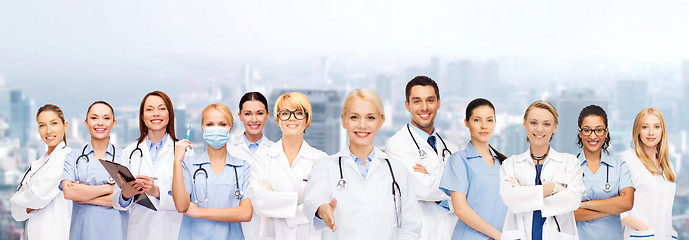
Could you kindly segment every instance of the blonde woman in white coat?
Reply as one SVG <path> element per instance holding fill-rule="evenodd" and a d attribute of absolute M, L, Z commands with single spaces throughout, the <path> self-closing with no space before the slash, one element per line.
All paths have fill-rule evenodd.
<path fill-rule="evenodd" d="M 634 199 L 634 204 L 631 210 L 621 214 L 622 222 L 625 226 L 625 239 L 677 239 L 677 233 L 672 226 L 672 209 L 676 188 L 676 177 L 673 166 L 669 159 L 669 143 L 666 125 L 662 114 L 657 108 L 645 108 L 638 113 L 634 121 L 633 132 L 634 149 L 621 153 L 620 158 L 626 162 L 629 168 L 635 188 Z"/>
<path fill-rule="evenodd" d="M 156 91 L 146 94 L 140 105 L 139 116 L 140 137 L 124 149 L 121 162 L 128 166 L 133 175 L 138 179 L 126 186 L 124 191 L 116 186 L 113 196 L 113 208 L 130 211 L 128 227 L 127 239 L 155 240 L 160 239 L 177 239 L 183 214 L 177 212 L 172 197 L 169 193 L 171 191 L 174 151 L 176 139 L 174 127 L 174 111 L 172 102 L 166 94 L 160 91 Z M 133 195 L 145 192 L 158 211 L 155 211 L 132 202 Z M 141 192 L 133 188 L 137 183 L 141 187 Z"/>
<path fill-rule="evenodd" d="M 530 146 L 526 152 L 506 159 L 501 167 L 501 173 L 500 194 L 508 210 L 503 229 L 502 239 L 540 240 L 561 239 L 578 239 L 577 229 L 573 211 L 579 207 L 584 189 L 582 171 L 576 158 L 573 154 L 559 153 L 550 147 L 550 141 L 557 128 L 558 123 L 556 110 L 551 104 L 545 101 L 536 101 L 529 106 L 525 112 L 523 124 Z"/>
<path fill-rule="evenodd" d="M 53 240 L 68 239 L 70 226 L 72 206 L 71 201 L 65 199 L 63 193 L 57 188 L 62 178 L 62 173 L 66 156 L 71 150 L 66 144 L 65 134 L 68 128 L 68 124 L 65 120 L 62 110 L 58 106 L 47 104 L 38 109 L 36 119 L 40 136 L 48 148 L 47 152 L 39 159 L 33 162 L 20 181 L 17 192 L 13 194 L 10 200 L 12 217 L 17 221 L 26 221 L 22 239 L 49 239 Z"/>
<path fill-rule="evenodd" d="M 255 210 L 261 217 L 259 233 L 259 239 L 320 239 L 320 232 L 316 232 L 308 217 L 304 215 L 303 204 L 303 192 L 308 178 L 308 174 L 315 161 L 327 156 L 325 153 L 310 146 L 303 138 L 306 129 L 311 123 L 312 115 L 310 102 L 306 96 L 299 92 L 293 92 L 280 95 L 275 104 L 276 123 L 281 127 L 283 135 L 281 139 L 272 146 L 256 153 L 251 162 L 250 190 L 252 194 L 252 202 Z"/>
<path fill-rule="evenodd" d="M 320 229 L 330 228 L 322 232 L 323 239 L 419 239 L 421 228 L 421 209 L 416 198 L 411 177 L 401 162 L 394 160 L 373 145 L 376 134 L 385 120 L 382 102 L 374 91 L 367 89 L 359 89 L 352 92 L 345 98 L 341 115 L 342 126 L 346 129 L 349 145 L 336 154 L 316 162 L 310 174 L 305 193 L 304 210 L 309 219 L 314 219 L 314 226 Z"/>
<path fill-rule="evenodd" d="M 242 141 L 235 141 L 229 149 L 230 155 L 248 162 L 252 160 L 253 156 L 259 149 L 263 149 L 271 146 L 275 143 L 265 137 L 262 131 L 270 115 L 268 109 L 267 100 L 264 95 L 258 92 L 248 92 L 240 99 L 238 116 L 244 127 L 245 131 L 242 137 Z M 241 224 L 245 239 L 250 240 L 258 239 L 260 223 L 260 216 L 254 212 L 250 222 L 244 222 Z"/>

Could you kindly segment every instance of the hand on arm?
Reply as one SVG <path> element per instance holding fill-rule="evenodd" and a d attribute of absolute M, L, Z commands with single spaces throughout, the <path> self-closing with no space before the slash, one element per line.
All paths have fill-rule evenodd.
<path fill-rule="evenodd" d="M 335 224 L 334 215 L 334 211 L 336 207 L 337 203 L 337 200 L 333 197 L 330 203 L 325 203 L 321 204 L 319 208 L 317 210 L 316 215 L 317 217 L 322 219 L 328 228 L 330 228 L 334 233 L 337 229 L 337 226 Z"/>
<path fill-rule="evenodd" d="M 184 139 L 179 141 L 176 145 L 174 157 L 173 170 L 173 177 L 171 191 L 176 210 L 180 213 L 185 213 L 188 209 L 190 205 L 190 198 L 185 186 L 183 172 L 183 162 L 186 150 L 187 147 L 191 148 L 189 140 Z"/>
<path fill-rule="evenodd" d="M 488 223 L 475 212 L 467 203 L 466 199 L 466 195 L 460 192 L 450 191 L 453 206 L 456 216 L 463 222 L 468 226 L 477 231 L 482 233 L 487 236 L 493 239 L 501 239 L 501 232 Z"/>
<path fill-rule="evenodd" d="M 649 229 L 649 228 L 645 223 L 638 219 L 630 215 L 623 218 L 622 218 L 621 222 L 625 225 L 637 230 L 638 231 L 644 231 Z"/>
<path fill-rule="evenodd" d="M 114 187 L 115 186 L 107 184 L 91 186 L 91 185 L 80 184 L 69 180 L 63 180 L 61 183 L 65 198 L 65 199 L 72 200 L 78 202 L 82 202 L 91 200 L 95 198 L 107 195 L 112 194 Z"/>
<path fill-rule="evenodd" d="M 219 209 L 209 208 L 199 208 L 195 203 L 190 203 L 188 209 L 184 214 L 190 217 L 195 218 L 200 218 L 208 220 L 224 222 L 246 222 L 250 221 L 252 216 L 253 210 L 250 199 L 245 199 L 240 202 L 239 206 L 231 208 L 223 208 Z"/>
<path fill-rule="evenodd" d="M 429 175 L 429 174 L 424 166 L 418 163 L 417 162 L 413 168 L 414 172 L 417 172 L 422 173 L 428 175 Z"/>
<path fill-rule="evenodd" d="M 619 214 L 631 210 L 633 205 L 634 195 L 634 190 L 631 186 L 623 189 L 619 192 L 619 196 L 614 197 L 606 199 L 582 202 L 580 208 L 601 212 L 609 214 Z"/>

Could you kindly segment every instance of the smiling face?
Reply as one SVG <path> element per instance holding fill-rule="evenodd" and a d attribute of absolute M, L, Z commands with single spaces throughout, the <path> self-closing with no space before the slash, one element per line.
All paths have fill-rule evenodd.
<path fill-rule="evenodd" d="M 533 107 L 528 113 L 526 119 L 523 124 L 523 126 L 526 131 L 527 137 L 529 141 L 532 146 L 543 146 L 548 145 L 551 139 L 557 128 L 557 125 L 555 121 L 555 118 L 551 112 L 545 109 L 541 108 Z"/>
<path fill-rule="evenodd" d="M 579 133 L 579 138 L 581 138 L 584 150 L 591 153 L 595 153 L 601 151 L 605 141 L 608 135 L 605 124 L 604 120 L 602 117 L 595 115 L 590 115 L 583 118 Z M 596 135 L 596 130 L 605 130 L 603 135 L 600 136 Z M 591 131 L 589 136 L 584 136 L 583 132 L 589 130 Z"/>
<path fill-rule="evenodd" d="M 269 113 L 266 107 L 262 102 L 255 100 L 251 100 L 243 103 L 242 105 L 242 109 L 239 113 L 239 118 L 243 124 L 246 133 L 252 135 L 261 135 L 265 123 L 269 117 Z"/>
<path fill-rule="evenodd" d="M 384 121 L 384 117 L 380 115 L 379 111 L 375 104 L 371 102 L 355 96 L 348 104 L 352 107 L 347 108 L 347 112 L 342 114 L 342 126 L 346 129 L 349 140 L 350 147 L 360 147 L 371 146 L 373 143 L 378 130 L 381 128 Z"/>
<path fill-rule="evenodd" d="M 493 108 L 486 106 L 482 106 L 474 109 L 468 121 L 465 120 L 465 125 L 470 131 L 471 137 L 471 141 L 475 143 L 488 143 L 493 133 L 495 126 L 495 114 Z"/>
<path fill-rule="evenodd" d="M 277 118 L 278 124 L 281 129 L 284 136 L 292 136 L 303 135 L 306 128 L 307 122 L 307 118 L 305 117 L 299 121 L 295 118 L 294 114 L 290 114 L 289 119 L 285 120 L 280 119 L 279 117 Z M 292 106 L 288 106 L 278 110 L 280 111 L 286 110 L 291 111 L 299 110 L 304 111 L 303 109 L 299 109 Z M 303 113 L 306 114 L 311 114 L 309 113 Z"/>
<path fill-rule="evenodd" d="M 165 131 L 167 126 L 169 122 L 169 111 L 162 98 L 158 96 L 152 95 L 145 100 L 144 107 L 142 118 L 147 128 L 151 131 Z"/>
<path fill-rule="evenodd" d="M 114 114 L 108 106 L 104 104 L 98 103 L 91 107 L 87 114 L 87 118 L 85 124 L 88 129 L 92 139 L 100 140 L 109 138 L 110 133 L 116 122 L 114 118 Z"/>
<path fill-rule="evenodd" d="M 647 147 L 652 148 L 656 147 L 661 140 L 663 136 L 663 131 L 660 119 L 657 115 L 653 114 L 649 114 L 643 121 L 642 120 L 639 132 L 639 136 L 641 143 Z"/>
<path fill-rule="evenodd" d="M 61 119 L 56 112 L 52 111 L 43 111 L 38 115 L 37 120 L 38 130 L 41 138 L 49 147 L 53 147 L 58 145 L 64 138 L 65 133 L 67 130 L 67 122 L 63 123 Z"/>
<path fill-rule="evenodd" d="M 440 101 L 434 90 L 433 86 L 424 86 L 419 85 L 411 87 L 409 98 L 405 103 L 406 109 L 410 112 L 412 124 L 425 132 L 432 133 L 434 124 L 434 120 L 440 105 Z"/>

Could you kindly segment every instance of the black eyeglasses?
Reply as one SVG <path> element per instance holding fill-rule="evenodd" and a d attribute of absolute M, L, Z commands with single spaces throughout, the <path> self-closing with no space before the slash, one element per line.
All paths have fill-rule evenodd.
<path fill-rule="evenodd" d="M 293 117 L 297 120 L 301 120 L 305 119 L 307 115 L 307 111 L 303 110 L 297 110 L 291 111 L 286 109 L 277 112 L 277 116 L 280 120 L 285 121 L 289 120 L 291 116 L 295 116 Z"/>
<path fill-rule="evenodd" d="M 589 136 L 593 133 L 597 136 L 603 136 L 607 131 L 608 130 L 604 128 L 600 128 L 594 129 L 585 128 L 583 129 L 579 129 L 580 133 L 584 136 Z"/>

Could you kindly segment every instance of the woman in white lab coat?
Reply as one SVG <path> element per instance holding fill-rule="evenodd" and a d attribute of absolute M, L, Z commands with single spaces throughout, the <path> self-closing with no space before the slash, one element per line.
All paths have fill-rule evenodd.
<path fill-rule="evenodd" d="M 303 206 L 303 192 L 308 178 L 308 174 L 315 161 L 327 156 L 325 153 L 312 147 L 303 139 L 306 128 L 310 125 L 312 117 L 311 103 L 305 95 L 299 92 L 292 92 L 281 95 L 276 101 L 274 110 L 277 123 L 282 131 L 282 138 L 272 146 L 256 153 L 252 160 L 250 188 L 252 195 L 252 202 L 255 210 L 261 217 L 259 233 L 259 239 L 283 239 L 287 240 L 300 239 L 320 239 L 320 232 L 316 232 L 310 222 L 311 218 L 304 215 Z"/>
<path fill-rule="evenodd" d="M 240 98 L 238 116 L 244 127 L 245 131 L 242 137 L 242 141 L 235 141 L 229 149 L 229 153 L 235 157 L 250 162 L 254 154 L 260 149 L 272 146 L 274 143 L 264 136 L 262 131 L 270 114 L 265 96 L 258 92 L 248 92 Z M 250 240 L 258 239 L 260 223 L 260 216 L 254 213 L 250 222 L 246 222 L 242 223 L 242 227 L 245 239 Z"/>
<path fill-rule="evenodd" d="M 174 112 L 172 101 L 163 91 L 153 91 L 145 95 L 140 105 L 139 114 L 139 123 L 140 135 L 138 139 L 123 150 L 122 161 L 138 179 L 134 182 L 139 184 L 142 190 L 139 192 L 132 183 L 125 185 L 124 191 L 116 186 L 113 196 L 113 208 L 124 210 L 129 209 L 130 212 L 127 239 L 153 240 L 158 239 L 177 239 L 181 221 L 183 215 L 177 212 L 172 197 L 169 193 L 171 191 L 174 151 L 174 144 L 177 139 L 175 135 L 174 120 Z M 145 192 L 158 211 L 150 209 L 132 202 L 133 195 Z"/>
<path fill-rule="evenodd" d="M 26 221 L 22 239 L 68 239 L 72 207 L 72 203 L 64 198 L 63 193 L 56 187 L 61 181 L 66 156 L 71 150 L 66 144 L 66 134 L 68 126 L 62 111 L 57 105 L 47 104 L 38 109 L 36 119 L 40 136 L 47 146 L 47 152 L 40 158 L 33 162 L 20 181 L 17 192 L 13 194 L 10 200 L 11 206 L 11 214 L 16 221 Z"/>
<path fill-rule="evenodd" d="M 359 89 L 352 92 L 345 98 L 341 114 L 342 127 L 346 129 L 349 145 L 336 154 L 316 162 L 310 173 L 305 192 L 304 209 L 307 219 L 314 219 L 314 226 L 320 229 L 327 228 L 322 234 L 324 239 L 419 239 L 421 228 L 421 209 L 417 201 L 408 171 L 400 161 L 392 159 L 373 145 L 376 134 L 383 124 L 385 117 L 382 103 L 379 97 L 374 91 L 367 89 Z"/>
<path fill-rule="evenodd" d="M 626 162 L 629 168 L 635 188 L 634 203 L 631 210 L 621 215 L 622 222 L 625 226 L 625 239 L 677 239 L 677 234 L 672 225 L 672 209 L 676 188 L 676 177 L 673 166 L 669 159 L 669 143 L 666 125 L 662 114 L 657 108 L 645 108 L 638 113 L 635 119 L 633 127 L 633 135 L 634 149 L 621 153 L 620 158 Z"/>
<path fill-rule="evenodd" d="M 548 145 L 557 128 L 558 121 L 556 109 L 549 103 L 545 101 L 536 101 L 529 106 L 525 112 L 523 126 L 526 131 L 527 139 L 530 145 L 526 152 L 506 159 L 501 167 L 500 195 L 508 209 L 502 234 L 502 239 L 527 239 L 578 239 L 577 229 L 573 213 L 579 207 L 584 189 L 582 173 L 578 160 L 574 155 L 557 152 Z"/>

